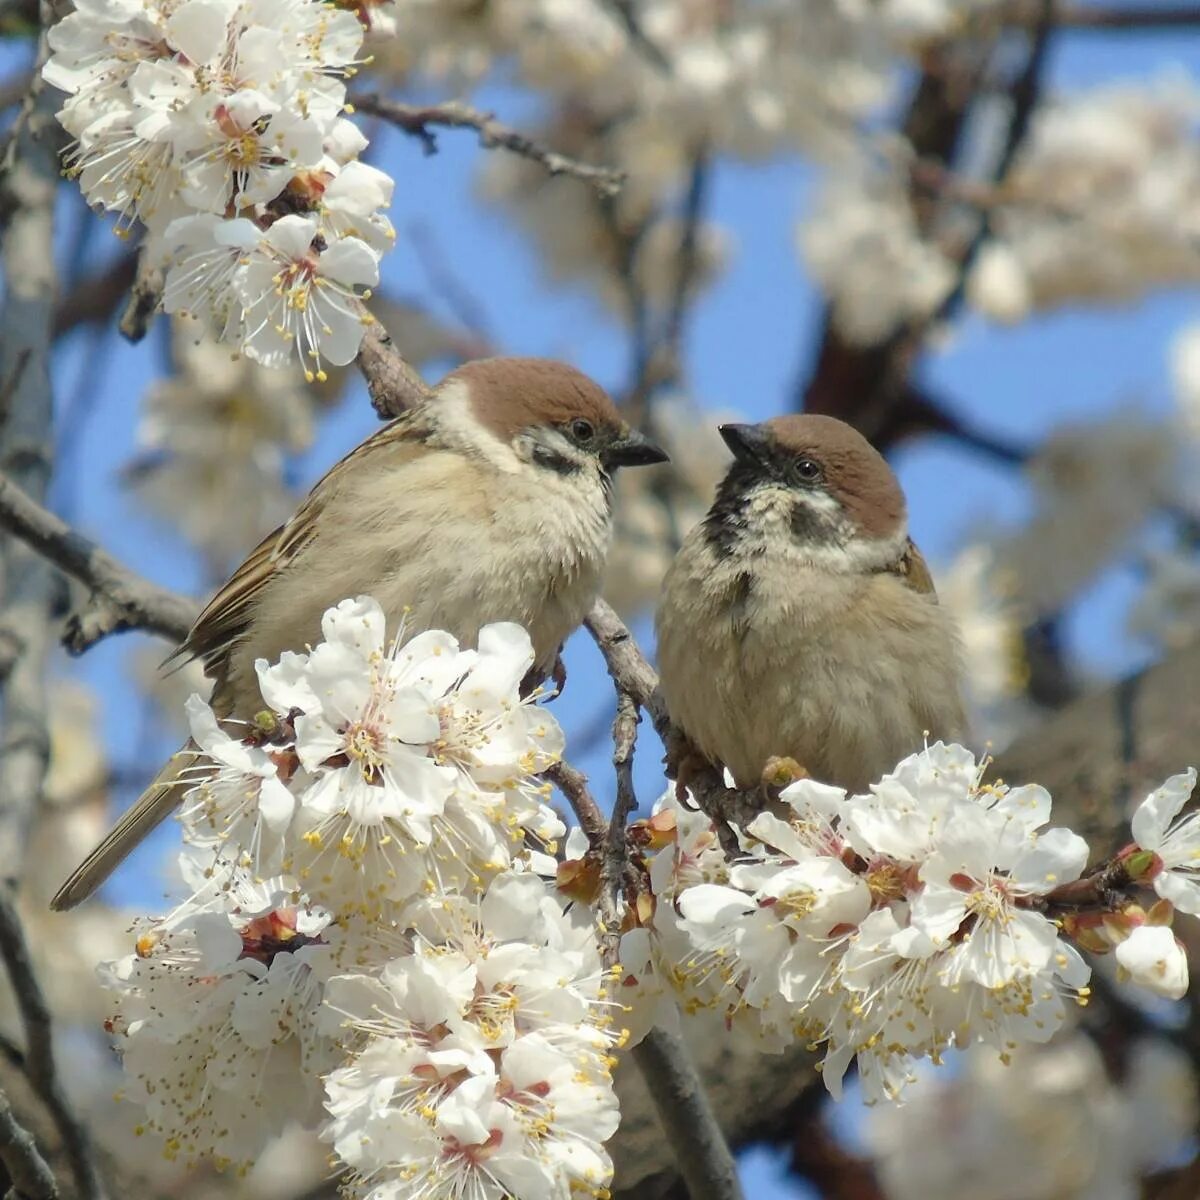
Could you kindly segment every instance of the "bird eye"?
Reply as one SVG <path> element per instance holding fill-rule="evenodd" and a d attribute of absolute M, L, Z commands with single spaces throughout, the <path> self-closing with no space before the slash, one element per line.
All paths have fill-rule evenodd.
<path fill-rule="evenodd" d="M 793 473 L 800 482 L 809 483 L 816 482 L 822 478 L 823 473 L 819 464 L 810 458 L 799 458 L 793 465 Z"/>
<path fill-rule="evenodd" d="M 595 432 L 593 425 L 585 419 L 581 418 L 576 418 L 571 423 L 570 429 L 573 437 L 578 443 L 586 443 L 591 441 L 594 436 Z"/>

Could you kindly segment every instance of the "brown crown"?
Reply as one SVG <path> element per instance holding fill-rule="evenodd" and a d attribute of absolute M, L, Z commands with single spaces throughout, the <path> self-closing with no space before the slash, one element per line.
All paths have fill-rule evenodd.
<path fill-rule="evenodd" d="M 829 492 L 838 498 L 862 531 L 869 537 L 886 537 L 898 532 L 906 520 L 905 498 L 895 475 L 882 455 L 853 427 L 833 417 L 814 414 L 778 416 L 765 423 L 777 446 L 791 456 L 811 458 L 822 467 Z"/>
<path fill-rule="evenodd" d="M 622 421 L 613 403 L 605 391 L 580 371 L 564 363 L 551 359 L 516 357 L 498 357 L 466 363 L 448 375 L 445 382 L 464 381 L 469 385 L 472 407 L 481 424 L 506 441 L 524 429 L 541 425 L 560 425 L 579 417 L 589 420 L 598 431 L 620 429 Z"/>

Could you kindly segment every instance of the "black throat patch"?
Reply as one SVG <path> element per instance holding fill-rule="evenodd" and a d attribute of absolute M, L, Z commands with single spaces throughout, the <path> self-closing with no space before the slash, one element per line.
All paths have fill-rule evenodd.
<path fill-rule="evenodd" d="M 752 465 L 738 462 L 734 464 L 719 485 L 716 496 L 703 523 L 705 541 L 721 559 L 733 553 L 747 529 L 747 518 L 750 494 L 761 479 L 760 472 Z"/>

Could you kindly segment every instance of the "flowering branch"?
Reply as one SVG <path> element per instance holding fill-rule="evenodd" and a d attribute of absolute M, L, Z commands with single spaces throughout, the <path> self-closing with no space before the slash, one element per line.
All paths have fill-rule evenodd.
<path fill-rule="evenodd" d="M 584 163 L 572 157 L 551 150 L 532 138 L 496 120 L 493 114 L 458 101 L 450 101 L 433 105 L 414 105 L 392 100 L 377 94 L 354 94 L 349 99 L 355 110 L 385 119 L 403 131 L 421 140 L 427 155 L 437 151 L 436 136 L 429 127 L 470 128 L 478 132 L 481 145 L 487 148 L 502 148 L 538 163 L 552 176 L 567 175 L 590 183 L 601 195 L 610 196 L 619 192 L 625 176 L 623 171 Z"/>
<path fill-rule="evenodd" d="M 142 629 L 180 642 L 185 638 L 199 607 L 191 600 L 141 578 L 31 498 L 10 479 L 0 476 L 0 525 L 64 573 L 82 583 L 92 593 L 89 605 L 69 622 L 64 641 L 71 653 L 82 653 L 108 634 L 131 629 Z"/>

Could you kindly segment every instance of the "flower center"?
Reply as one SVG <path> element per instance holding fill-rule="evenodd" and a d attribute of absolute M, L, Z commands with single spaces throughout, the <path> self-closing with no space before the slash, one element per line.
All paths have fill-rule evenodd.
<path fill-rule="evenodd" d="M 386 740 L 380 730 L 362 722 L 357 722 L 348 726 L 344 734 L 346 756 L 359 764 L 364 778 L 369 782 L 376 782 L 386 761 Z"/>

